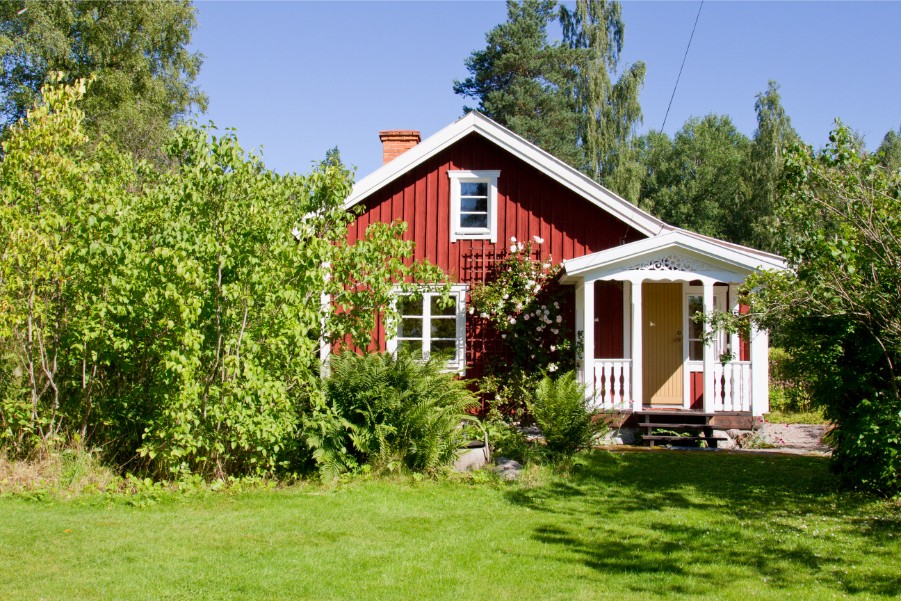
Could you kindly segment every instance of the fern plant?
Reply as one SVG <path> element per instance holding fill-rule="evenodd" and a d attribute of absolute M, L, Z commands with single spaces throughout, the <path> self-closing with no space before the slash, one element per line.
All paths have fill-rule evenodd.
<path fill-rule="evenodd" d="M 452 461 L 463 440 L 459 427 L 462 420 L 470 419 L 465 412 L 476 405 L 477 400 L 461 381 L 444 371 L 444 362 L 439 360 L 419 361 L 404 353 L 359 355 L 349 352 L 331 358 L 331 375 L 326 382 L 324 404 L 305 421 L 305 436 L 324 478 L 368 464 L 376 471 L 399 471 L 430 472 Z"/>
<path fill-rule="evenodd" d="M 569 459 L 578 451 L 590 447 L 594 438 L 606 428 L 598 413 L 589 407 L 584 385 L 578 380 L 574 371 L 568 371 L 555 380 L 546 374 L 539 383 L 530 406 L 530 410 L 545 439 L 545 450 L 551 458 Z"/>

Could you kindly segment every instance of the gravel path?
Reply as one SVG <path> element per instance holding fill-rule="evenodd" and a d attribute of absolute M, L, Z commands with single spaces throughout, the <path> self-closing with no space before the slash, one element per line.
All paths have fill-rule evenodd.
<path fill-rule="evenodd" d="M 781 424 L 763 423 L 758 430 L 759 436 L 764 442 L 775 445 L 775 449 L 765 449 L 771 451 L 807 454 L 828 454 L 832 451 L 822 440 L 829 426 L 821 425 Z"/>

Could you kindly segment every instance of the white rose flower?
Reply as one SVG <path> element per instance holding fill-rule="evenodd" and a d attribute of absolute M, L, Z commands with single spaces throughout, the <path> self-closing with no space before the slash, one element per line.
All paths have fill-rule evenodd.
<path fill-rule="evenodd" d="M 562 323 L 562 316 L 558 315 L 556 318 L 556 323 Z"/>
<path fill-rule="evenodd" d="M 556 364 L 554 363 L 550 363 L 548 366 L 548 371 L 551 372 L 555 372 L 558 368 Z"/>
<path fill-rule="evenodd" d="M 533 237 L 534 242 L 539 245 L 544 243 L 544 239 L 537 235 Z"/>

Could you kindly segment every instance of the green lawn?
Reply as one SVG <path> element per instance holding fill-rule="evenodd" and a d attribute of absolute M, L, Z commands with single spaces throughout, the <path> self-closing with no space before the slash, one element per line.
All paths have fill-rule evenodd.
<path fill-rule="evenodd" d="M 0 597 L 4 599 L 481 599 L 740 599 L 896 598 L 901 590 L 901 515 L 898 507 L 857 495 L 834 492 L 824 459 L 774 455 L 660 451 L 592 454 L 569 478 L 547 476 L 538 484 L 361 481 L 331 489 L 309 486 L 277 491 L 167 497 L 149 506 L 131 506 L 124 497 L 81 496 L 71 500 L 0 499 Z"/>

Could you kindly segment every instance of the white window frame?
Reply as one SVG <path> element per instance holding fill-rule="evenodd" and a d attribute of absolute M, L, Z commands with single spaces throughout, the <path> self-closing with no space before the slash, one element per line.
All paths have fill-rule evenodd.
<path fill-rule="evenodd" d="M 465 283 L 451 286 L 450 296 L 456 299 L 455 357 L 447 362 L 446 370 L 465 373 L 466 361 L 466 298 L 468 287 Z M 443 292 L 436 288 L 424 287 L 421 291 L 423 308 L 422 313 L 422 358 L 427 359 L 431 350 L 431 298 L 443 296 Z M 388 324 L 388 331 L 392 334 L 387 340 L 386 349 L 389 353 L 396 354 L 398 346 L 397 324 Z M 409 295 L 397 289 L 395 297 Z"/>
<path fill-rule="evenodd" d="M 451 202 L 450 239 L 452 243 L 462 239 L 487 239 L 494 243 L 497 243 L 497 181 L 500 175 L 500 170 L 458 170 L 448 172 L 451 188 L 450 200 Z M 460 227 L 461 205 L 461 189 L 463 183 L 486 183 L 488 188 L 488 200 L 487 204 L 488 224 L 485 228 Z"/>

